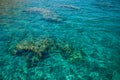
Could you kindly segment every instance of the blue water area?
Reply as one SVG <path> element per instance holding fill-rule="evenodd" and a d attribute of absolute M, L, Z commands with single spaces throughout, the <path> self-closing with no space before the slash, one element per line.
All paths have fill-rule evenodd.
<path fill-rule="evenodd" d="M 120 22 L 120 0 L 0 0 L 0 80 L 120 80 Z"/>

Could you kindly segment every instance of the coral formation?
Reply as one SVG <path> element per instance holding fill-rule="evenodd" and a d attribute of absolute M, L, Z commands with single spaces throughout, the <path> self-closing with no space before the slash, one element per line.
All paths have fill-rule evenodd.
<path fill-rule="evenodd" d="M 65 44 L 60 47 L 62 51 L 62 52 L 67 53 L 71 53 L 72 51 L 72 49 L 69 44 Z"/>
<path fill-rule="evenodd" d="M 70 57 L 68 59 L 69 62 L 76 62 L 82 59 L 83 58 L 81 52 L 75 51 L 74 52 L 71 56 L 70 54 Z"/>
<path fill-rule="evenodd" d="M 36 40 L 29 41 L 25 40 L 22 41 L 16 45 L 16 49 L 17 51 L 21 50 L 25 50 L 34 52 L 40 59 L 42 56 L 43 55 L 46 53 L 46 51 L 48 51 L 51 46 L 55 44 L 54 43 L 51 39 L 45 38 L 41 40 L 36 39 Z M 47 52 L 47 53 L 48 53 L 49 52 Z"/>
<path fill-rule="evenodd" d="M 38 55 L 39 55 L 40 58 L 41 56 L 41 52 L 40 54 L 39 50 L 37 46 L 35 46 L 35 42 L 33 41 L 31 42 L 30 40 L 30 42 L 26 40 L 24 40 L 22 41 L 16 45 L 16 48 L 19 52 L 19 50 L 27 50 L 32 51 Z"/>
<path fill-rule="evenodd" d="M 75 49 L 75 47 L 73 47 L 69 44 L 65 44 L 64 42 L 64 44 L 60 46 L 60 50 L 62 51 L 61 55 L 62 55 L 64 59 L 65 59 L 69 62 L 71 63 L 77 61 L 81 60 L 82 59 L 82 55 L 81 51 Z"/>
<path fill-rule="evenodd" d="M 50 55 L 48 54 L 51 52 L 49 52 L 52 48 L 53 45 L 54 47 L 54 41 L 52 39 L 48 38 L 43 38 L 41 39 L 37 39 L 27 40 L 23 40 L 18 43 L 15 48 L 15 55 L 22 56 L 25 58 L 28 64 L 28 67 L 36 66 L 37 64 L 41 59 L 46 57 Z"/>
<path fill-rule="evenodd" d="M 33 39 L 28 38 L 21 41 L 16 44 L 14 48 L 12 48 L 12 52 L 11 54 L 15 53 L 13 54 L 16 56 L 21 56 L 27 61 L 28 67 L 36 66 L 38 62 L 40 62 L 41 59 L 45 59 L 49 57 L 50 57 L 51 54 L 49 53 L 56 53 L 54 52 L 59 51 L 58 54 L 60 54 L 64 60 L 66 60 L 68 62 L 72 63 L 77 62 L 82 59 L 82 56 L 80 51 L 75 49 L 75 47 L 72 47 L 74 46 L 67 43 L 63 42 L 65 41 L 60 40 L 60 42 L 58 42 L 54 39 L 52 38 L 46 37 L 44 38 L 31 38 Z"/>
<path fill-rule="evenodd" d="M 56 13 L 48 9 L 43 8 L 31 7 L 33 8 L 26 9 L 25 12 L 34 13 L 36 13 L 41 14 L 43 19 L 49 21 L 61 22 L 62 20 L 62 18 Z"/>

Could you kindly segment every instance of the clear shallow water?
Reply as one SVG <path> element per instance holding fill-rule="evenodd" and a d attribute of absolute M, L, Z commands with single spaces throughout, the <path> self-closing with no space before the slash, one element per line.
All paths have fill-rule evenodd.
<path fill-rule="evenodd" d="M 31 0 L 33 1 L 27 0 L 0 0 L 0 73 L 0 79 L 3 80 L 58 80 L 62 79 L 67 80 L 120 80 L 120 67 L 119 69 L 120 61 L 119 63 L 120 56 L 120 24 L 119 26 L 120 20 L 120 0 L 87 0 L 89 1 L 81 0 L 73 0 L 75 1 L 69 0 Z M 40 14 L 34 13 L 30 14 L 23 11 L 27 9 L 33 7 L 38 7 L 48 9 L 56 13 L 64 19 L 62 22 L 57 22 L 44 20 Z M 42 54 L 43 57 L 39 58 L 40 60 L 36 62 L 36 60 L 32 62 L 30 56 L 30 55 L 35 56 L 35 50 L 31 51 L 30 45 L 35 46 L 39 46 L 35 44 L 43 45 L 41 39 L 44 43 L 44 38 L 48 38 L 53 39 L 56 47 L 50 46 L 50 51 L 45 50 Z M 72 5 L 76 6 L 80 8 L 79 10 L 75 10 L 68 8 L 58 6 L 60 5 Z M 24 44 L 23 46 L 24 40 L 28 42 L 27 46 L 29 47 L 25 51 Z M 39 52 L 40 48 L 37 47 Z M 22 46 L 22 48 L 16 46 Z"/>

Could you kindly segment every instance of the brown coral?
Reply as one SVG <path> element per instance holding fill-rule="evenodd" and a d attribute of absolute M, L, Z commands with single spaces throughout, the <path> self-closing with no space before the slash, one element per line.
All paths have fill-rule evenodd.
<path fill-rule="evenodd" d="M 75 62 L 81 60 L 83 58 L 81 52 L 76 51 L 78 52 L 74 51 L 75 52 L 71 55 L 70 56 L 68 59 L 69 62 Z"/>
<path fill-rule="evenodd" d="M 45 38 L 40 40 L 36 39 L 31 41 L 24 40 L 17 44 L 16 46 L 16 50 L 28 50 L 34 52 L 39 58 L 42 57 L 42 53 L 43 53 L 51 47 L 54 43 L 51 39 Z"/>
<path fill-rule="evenodd" d="M 83 57 L 82 54 L 81 50 L 77 49 L 71 45 L 69 44 L 63 43 L 63 45 L 60 45 L 60 50 L 63 52 L 61 54 L 64 59 L 71 63 L 78 62 L 76 61 L 82 60 Z"/>
<path fill-rule="evenodd" d="M 60 53 L 65 60 L 71 63 L 77 62 L 83 58 L 81 53 L 83 52 L 79 51 L 79 49 L 75 49 L 75 47 L 73 47 L 73 46 L 69 44 L 64 42 L 60 42 L 56 43 L 53 39 L 49 38 L 43 38 L 41 39 L 37 39 L 27 40 L 23 40 L 16 45 L 16 54 L 20 53 L 18 54 L 21 54 L 22 53 L 24 57 L 29 62 L 27 63 L 31 63 L 28 65 L 31 65 L 32 62 L 38 62 L 42 57 L 42 59 L 46 57 L 48 57 L 48 56 L 50 52 L 51 51 L 55 51 L 56 49 L 61 51 L 61 53 Z M 32 51 L 32 53 L 35 53 L 30 57 L 29 57 Z M 28 54 L 24 56 L 25 53 L 24 52 L 28 52 L 26 53 Z M 25 51 L 23 52 L 20 51 Z"/>

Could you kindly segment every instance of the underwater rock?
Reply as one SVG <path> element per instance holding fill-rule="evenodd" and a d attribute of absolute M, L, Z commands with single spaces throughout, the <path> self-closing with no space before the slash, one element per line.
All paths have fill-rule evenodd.
<path fill-rule="evenodd" d="M 67 8 L 75 10 L 79 10 L 80 8 L 76 6 L 70 5 L 57 5 L 60 7 Z"/>
<path fill-rule="evenodd" d="M 43 16 L 41 17 L 45 20 L 49 21 L 60 22 L 64 20 L 56 13 L 48 9 L 42 8 L 41 8 L 34 7 L 30 8 L 24 11 L 26 12 L 33 13 L 37 13 Z"/>

